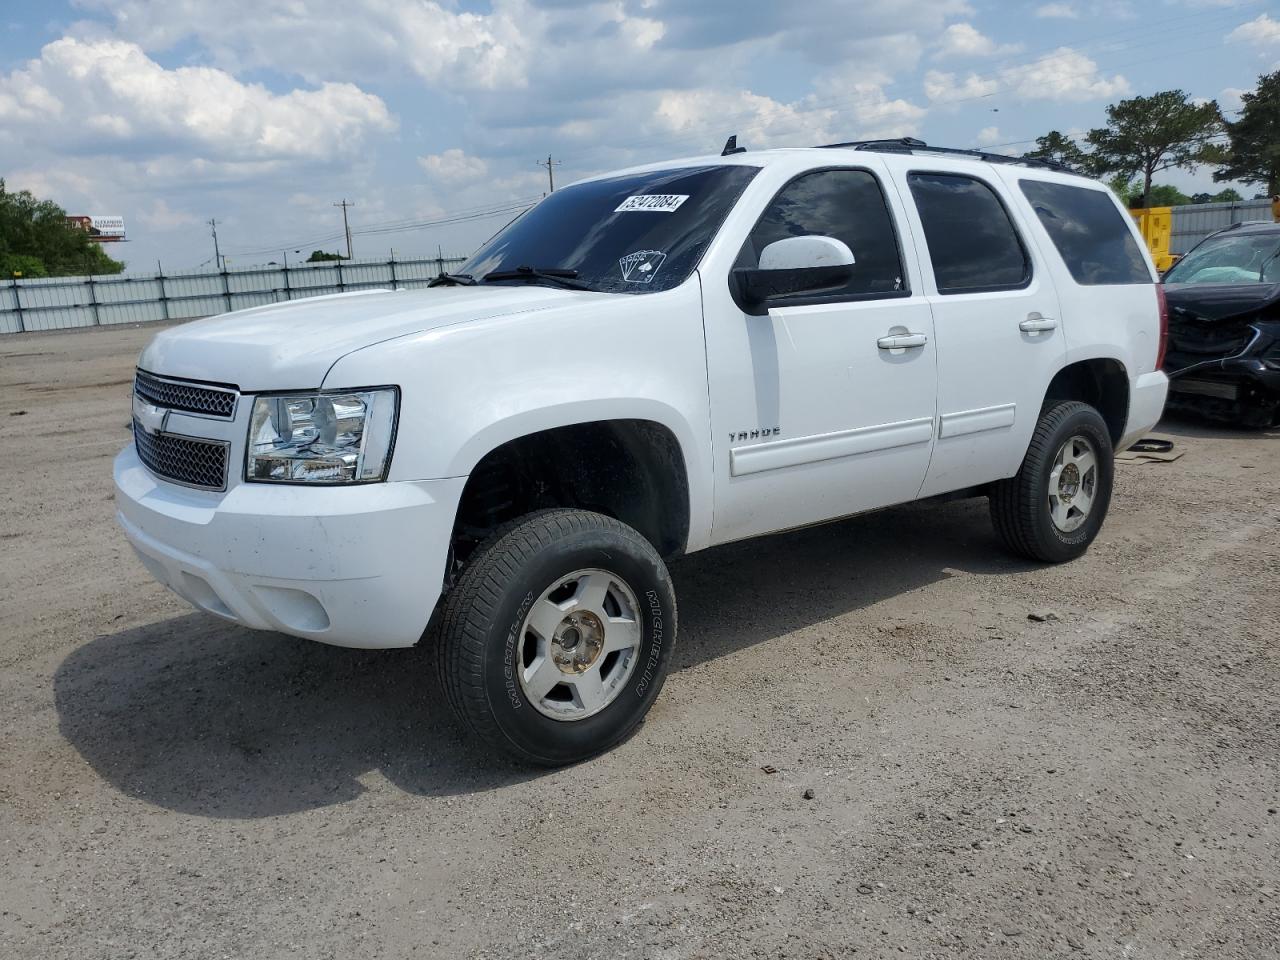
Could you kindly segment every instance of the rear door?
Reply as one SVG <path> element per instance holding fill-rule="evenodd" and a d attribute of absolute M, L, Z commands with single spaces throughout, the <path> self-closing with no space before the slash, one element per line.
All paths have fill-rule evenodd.
<path fill-rule="evenodd" d="M 1036 425 L 1047 386 L 1063 364 L 1066 351 L 1056 290 L 1022 213 L 1001 196 L 1001 183 L 985 164 L 925 161 L 922 157 L 895 159 L 898 179 L 915 235 L 922 239 L 923 283 L 932 308 L 938 360 L 938 429 L 932 459 L 920 495 L 931 496 L 1014 475 L 1018 468 Z"/>
<path fill-rule="evenodd" d="M 1134 221 L 1109 189 L 1090 180 L 1011 166 L 1000 171 L 1015 206 L 1026 205 L 1028 216 L 1045 237 L 1042 246 L 1059 295 L 1069 362 L 1097 358 L 1118 360 L 1131 379 L 1155 371 L 1160 337 L 1160 311 L 1155 287 L 1156 273 Z"/>

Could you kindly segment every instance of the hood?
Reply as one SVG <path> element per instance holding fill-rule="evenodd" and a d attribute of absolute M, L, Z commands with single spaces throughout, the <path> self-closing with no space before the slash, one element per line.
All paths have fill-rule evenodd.
<path fill-rule="evenodd" d="M 1176 324 L 1180 319 L 1211 323 L 1243 319 L 1280 305 L 1280 283 L 1216 284 L 1175 284 L 1164 284 L 1170 313 L 1170 322 Z"/>
<path fill-rule="evenodd" d="M 446 286 L 408 291 L 365 291 L 310 298 L 238 311 L 200 320 L 160 332 L 143 351 L 138 366 L 159 375 L 237 385 L 245 393 L 319 387 L 331 366 L 345 354 L 383 341 L 454 324 L 497 316 L 542 310 L 591 297 L 606 298 L 610 295 L 553 289 L 541 286 L 487 285 L 483 287 Z"/>

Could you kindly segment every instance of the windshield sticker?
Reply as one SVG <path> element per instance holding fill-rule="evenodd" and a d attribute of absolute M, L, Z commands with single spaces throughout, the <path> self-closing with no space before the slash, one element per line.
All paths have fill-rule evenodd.
<path fill-rule="evenodd" d="M 671 213 L 675 211 L 688 199 L 690 195 L 654 195 L 636 195 L 629 197 L 616 208 L 614 212 L 654 212 Z"/>
<path fill-rule="evenodd" d="M 619 262 L 623 281 L 633 283 L 650 283 L 667 257 L 666 254 L 659 251 L 647 250 L 632 253 L 620 258 Z"/>

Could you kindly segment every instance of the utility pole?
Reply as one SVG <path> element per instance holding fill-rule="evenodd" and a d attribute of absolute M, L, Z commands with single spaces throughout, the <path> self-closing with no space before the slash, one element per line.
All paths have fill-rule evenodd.
<path fill-rule="evenodd" d="M 553 167 L 561 164 L 561 161 L 553 161 L 552 156 L 549 154 L 546 160 L 537 162 L 539 166 L 544 166 L 547 168 L 549 180 L 549 192 L 554 192 L 554 186 Z"/>
<path fill-rule="evenodd" d="M 208 222 L 211 227 L 213 241 L 215 249 L 215 265 L 216 269 L 221 270 L 225 267 L 220 254 L 216 229 L 216 219 L 210 219 Z"/>
<path fill-rule="evenodd" d="M 340 202 L 336 202 L 332 204 L 336 207 L 341 207 L 343 216 L 345 238 L 346 236 L 347 258 L 349 261 L 352 257 L 352 237 L 348 222 L 347 208 L 355 205 L 350 203 L 344 199 Z"/>

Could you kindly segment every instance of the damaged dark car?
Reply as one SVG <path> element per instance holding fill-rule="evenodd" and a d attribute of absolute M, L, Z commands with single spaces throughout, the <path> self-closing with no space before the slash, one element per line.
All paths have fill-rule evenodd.
<path fill-rule="evenodd" d="M 1165 274 L 1164 285 L 1169 312 L 1169 339 L 1164 368 L 1170 379 L 1168 408 L 1193 411 L 1212 418 L 1252 427 L 1280 426 L 1280 224 L 1268 223 L 1235 224 L 1203 240 Z"/>

